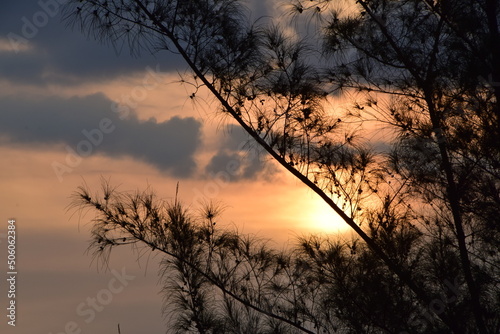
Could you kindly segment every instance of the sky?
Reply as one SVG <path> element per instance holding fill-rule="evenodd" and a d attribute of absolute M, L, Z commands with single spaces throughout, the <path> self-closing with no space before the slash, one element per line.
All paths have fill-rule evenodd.
<path fill-rule="evenodd" d="M 0 273 L 0 332 L 25 334 L 116 333 L 118 323 L 122 333 L 165 333 L 166 325 L 161 313 L 162 299 L 157 273 L 160 254 L 148 253 L 140 259 L 132 249 L 124 248 L 113 253 L 107 270 L 100 270 L 87 252 L 92 212 L 82 213 L 69 209 L 72 195 L 81 184 L 97 191 L 103 178 L 124 191 L 152 189 L 165 201 L 173 200 L 177 183 L 179 187 L 179 199 L 192 210 L 198 209 L 201 203 L 208 200 L 218 201 L 226 208 L 220 220 L 220 226 L 268 238 L 279 248 L 296 237 L 309 233 L 324 234 L 343 231 L 345 227 L 332 212 L 305 187 L 290 177 L 255 146 L 239 128 L 218 114 L 217 105 L 209 95 L 201 91 L 192 100 L 193 86 L 180 83 L 187 69 L 177 56 L 164 52 L 133 56 L 124 48 L 100 44 L 62 23 L 59 0 L 2 0 L 0 7 Z M 8 298 L 7 238 L 9 219 L 16 219 L 16 327 L 7 324 Z M 272 13 L 271 7 L 260 2 L 250 13 Z M 240 169 L 235 173 L 229 173 L 228 167 L 236 162 Z"/>

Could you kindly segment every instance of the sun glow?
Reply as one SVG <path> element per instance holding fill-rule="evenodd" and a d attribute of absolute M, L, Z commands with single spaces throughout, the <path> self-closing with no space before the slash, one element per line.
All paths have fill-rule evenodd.
<path fill-rule="evenodd" d="M 344 222 L 330 206 L 320 199 L 315 198 L 311 198 L 310 202 L 308 206 L 306 214 L 307 216 L 307 220 L 310 225 L 310 229 L 315 233 L 342 233 L 349 229 L 348 225 Z"/>

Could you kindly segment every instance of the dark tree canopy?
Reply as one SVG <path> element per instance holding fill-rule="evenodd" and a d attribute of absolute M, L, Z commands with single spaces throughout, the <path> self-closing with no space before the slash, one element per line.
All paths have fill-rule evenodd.
<path fill-rule="evenodd" d="M 81 188 L 74 203 L 95 208 L 100 214 L 93 227 L 94 249 L 100 255 L 121 244 L 139 243 L 164 253 L 165 298 L 173 332 L 224 333 L 498 333 L 500 329 L 500 38 L 499 23 L 500 0 L 361 0 L 355 1 L 291 0 L 288 9 L 292 23 L 286 32 L 281 25 L 248 22 L 249 13 L 239 0 L 92 0 L 72 2 L 67 6 L 68 20 L 96 39 L 117 43 L 128 42 L 133 50 L 170 51 L 181 55 L 192 70 L 192 84 L 208 89 L 220 105 L 220 114 L 231 117 L 279 164 L 323 199 L 360 237 L 354 240 L 329 240 L 313 237 L 299 240 L 294 248 L 279 253 L 260 240 L 215 227 L 216 207 L 208 205 L 204 219 L 197 220 L 177 202 L 165 205 L 148 193 L 123 195 L 105 186 L 104 194 L 95 196 L 87 189 Z M 350 98 L 351 104 L 347 110 L 331 107 L 338 98 Z M 373 143 L 375 133 L 384 138 Z"/>

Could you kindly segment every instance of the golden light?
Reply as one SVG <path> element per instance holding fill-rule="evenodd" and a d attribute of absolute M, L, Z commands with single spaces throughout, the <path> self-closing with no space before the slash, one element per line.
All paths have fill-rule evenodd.
<path fill-rule="evenodd" d="M 349 230 L 349 226 L 342 220 L 332 208 L 322 200 L 318 198 L 310 198 L 307 208 L 307 211 L 303 213 L 305 213 L 307 221 L 310 225 L 310 228 L 313 233 L 329 233 L 327 234 L 343 233 L 348 230 Z"/>

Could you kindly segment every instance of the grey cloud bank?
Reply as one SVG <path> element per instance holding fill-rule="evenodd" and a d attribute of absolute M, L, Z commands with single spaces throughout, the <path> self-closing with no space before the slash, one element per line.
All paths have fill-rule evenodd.
<path fill-rule="evenodd" d="M 140 120 L 132 114 L 128 118 L 120 119 L 120 115 L 110 110 L 113 103 L 102 94 L 65 99 L 56 97 L 24 99 L 20 96 L 15 96 L 0 98 L 0 143 L 4 145 L 23 145 L 33 147 L 39 147 L 44 145 L 65 144 L 65 154 L 73 154 L 68 161 L 60 161 L 59 163 L 71 169 L 76 167 L 75 159 L 82 159 L 94 154 L 103 154 L 111 157 L 130 156 L 150 164 L 164 172 L 168 172 L 177 177 L 187 177 L 192 175 L 196 168 L 194 154 L 201 144 L 201 123 L 192 117 L 184 118 L 174 117 L 164 122 L 159 123 L 152 119 L 145 121 Z"/>
<path fill-rule="evenodd" d="M 72 22 L 63 21 L 63 5 L 56 7 L 63 0 L 28 0 L 24 1 L 8 0 L 2 0 L 0 15 L 0 39 L 12 47 L 11 51 L 4 50 L 0 52 L 0 78 L 20 83 L 35 85 L 46 83 L 80 84 L 85 81 L 90 82 L 108 80 L 128 74 L 139 73 L 148 65 L 155 64 L 161 60 L 163 71 L 171 71 L 185 67 L 179 56 L 166 52 L 157 53 L 153 55 L 147 52 L 133 57 L 129 47 L 126 43 L 119 43 L 113 46 L 104 46 L 78 31 L 76 26 L 74 30 L 68 25 Z M 41 17 L 47 18 L 42 21 Z"/>

